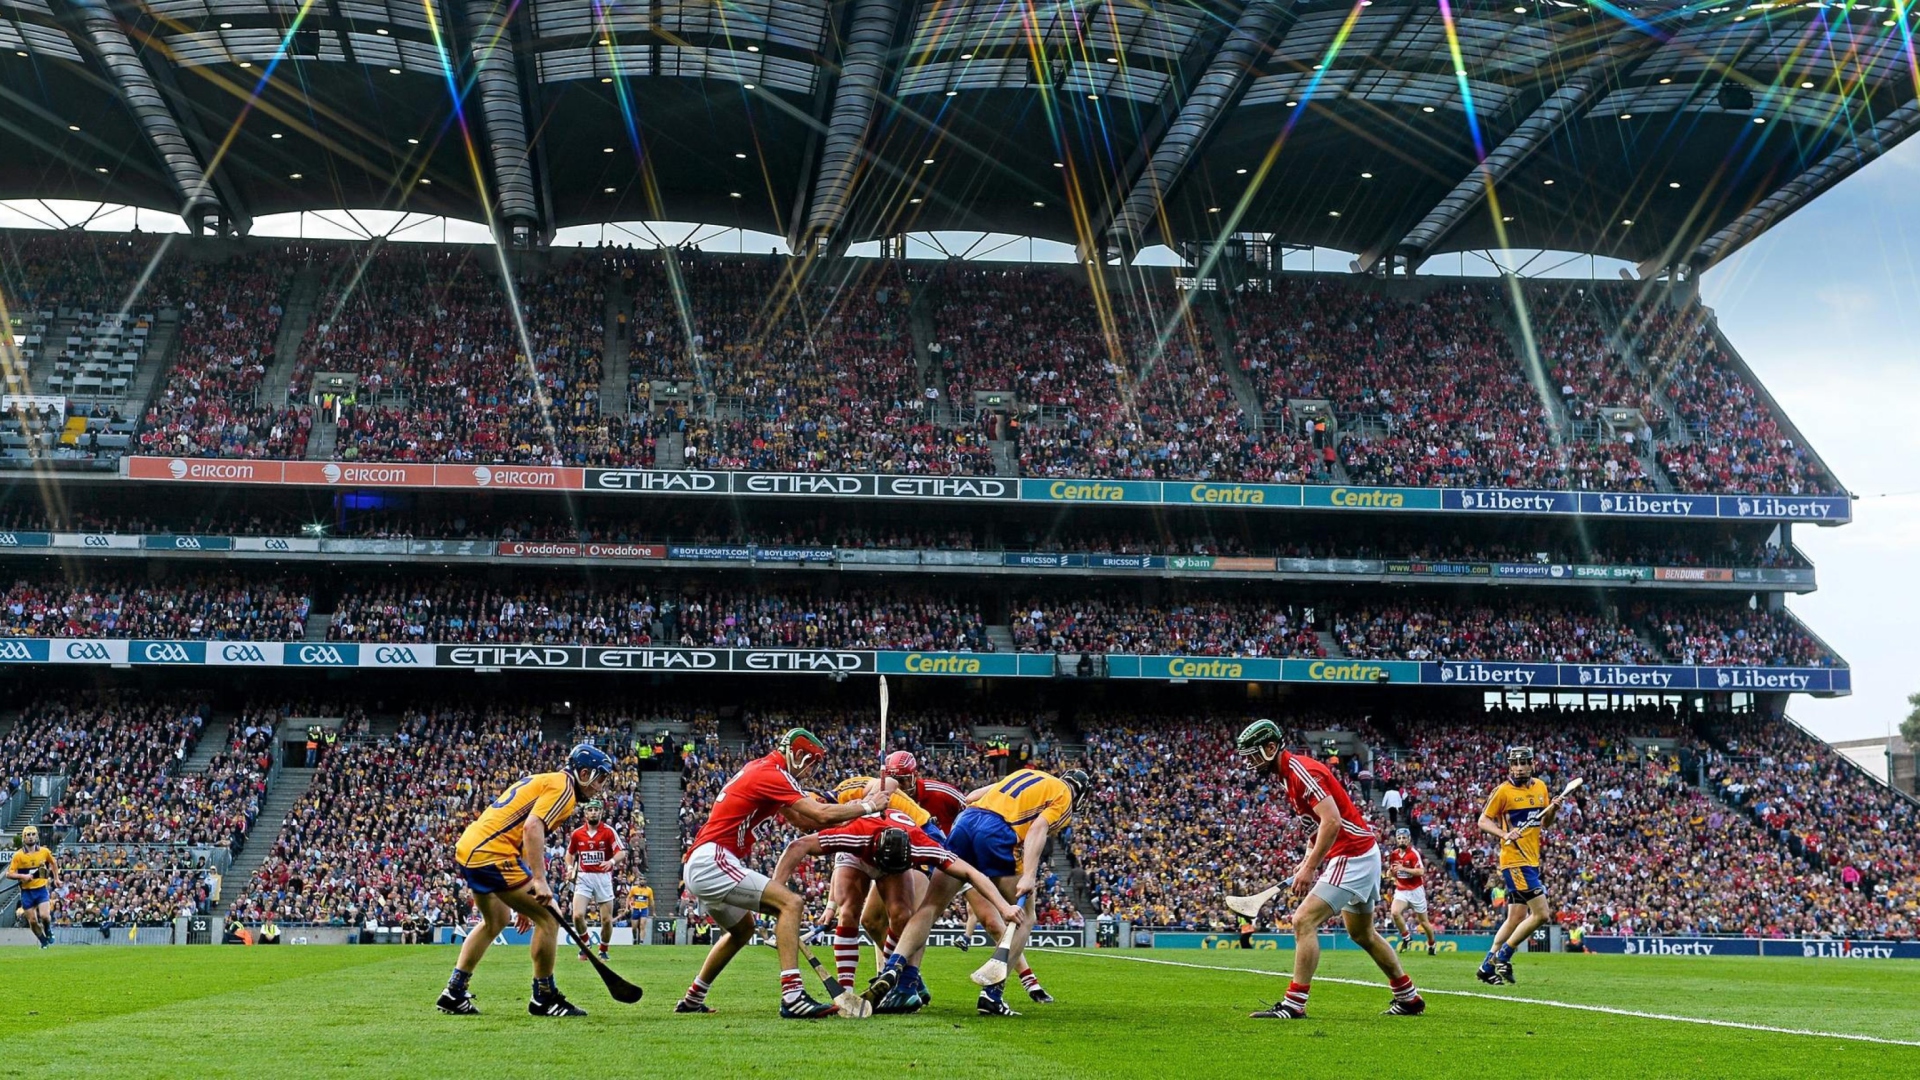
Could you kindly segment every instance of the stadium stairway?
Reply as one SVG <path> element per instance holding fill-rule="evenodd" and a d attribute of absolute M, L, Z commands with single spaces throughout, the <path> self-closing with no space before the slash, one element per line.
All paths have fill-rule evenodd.
<path fill-rule="evenodd" d="M 1316 638 L 1321 648 L 1328 657 L 1341 657 L 1346 655 L 1335 636 L 1330 631 L 1316 631 Z"/>
<path fill-rule="evenodd" d="M 148 343 L 148 351 L 141 361 L 123 399 L 122 414 L 132 417 L 141 417 L 150 403 L 163 375 L 171 369 L 176 355 L 175 345 L 181 323 L 180 315 L 176 310 L 159 315 Z"/>
<path fill-rule="evenodd" d="M 213 758 L 225 750 L 230 742 L 232 725 L 231 718 L 217 713 L 210 715 L 192 751 L 181 763 L 176 772 L 180 775 L 205 773 Z"/>
<path fill-rule="evenodd" d="M 331 621 L 332 613 L 310 610 L 305 622 L 304 631 L 304 640 L 311 642 L 323 642 L 327 640 L 327 636 Z"/>
<path fill-rule="evenodd" d="M 315 409 L 306 454 L 306 460 L 329 460 L 333 458 L 338 436 L 338 426 L 326 411 Z"/>
<path fill-rule="evenodd" d="M 631 310 L 631 303 L 624 280 L 616 276 L 608 290 L 603 318 L 604 334 L 604 362 L 599 394 L 601 416 L 626 417 L 630 411 L 630 351 L 628 337 L 619 331 L 618 315 Z"/>
<path fill-rule="evenodd" d="M 992 644 L 996 652 L 1005 653 L 1014 653 L 1018 651 L 1009 626 L 1005 625 L 989 625 L 985 627 L 988 639 Z"/>
<path fill-rule="evenodd" d="M 320 270 L 310 264 L 301 268 L 294 276 L 289 287 L 274 351 L 274 358 L 261 384 L 261 401 L 268 404 L 284 403 L 299 354 L 299 348 L 319 300 L 320 286 Z"/>
<path fill-rule="evenodd" d="M 1019 475 L 1016 445 L 1013 440 L 992 440 L 988 444 L 992 452 L 995 465 L 996 475 L 1011 477 Z"/>
<path fill-rule="evenodd" d="M 935 336 L 933 313 L 933 289 L 931 283 L 925 283 L 917 290 L 909 307 L 908 320 L 912 339 L 916 378 L 921 388 L 934 387 L 941 392 L 943 402 L 948 384 L 944 371 L 931 349 Z"/>
<path fill-rule="evenodd" d="M 655 911 L 663 915 L 677 914 L 680 888 L 680 818 L 681 778 L 678 771 L 642 773 L 640 787 L 642 803 L 647 823 L 646 857 L 648 866 L 647 883 L 655 891 Z"/>
<path fill-rule="evenodd" d="M 1200 291 L 1195 293 L 1194 308 L 1201 318 L 1205 319 L 1216 344 L 1217 362 L 1252 430 L 1257 433 L 1264 431 L 1265 416 L 1257 391 L 1234 360 L 1236 339 L 1230 327 L 1224 306 L 1217 292 Z"/>
<path fill-rule="evenodd" d="M 222 879 L 221 897 L 213 912 L 218 916 L 225 916 L 233 901 L 239 897 L 259 866 L 270 853 L 287 815 L 311 787 L 316 769 L 283 767 L 263 798 L 260 810 L 241 850 L 235 857 Z"/>

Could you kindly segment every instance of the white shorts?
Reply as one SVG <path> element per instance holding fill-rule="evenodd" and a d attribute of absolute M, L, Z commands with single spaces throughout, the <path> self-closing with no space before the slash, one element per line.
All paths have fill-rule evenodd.
<path fill-rule="evenodd" d="M 1395 888 L 1393 895 L 1394 904 L 1404 903 L 1413 911 L 1423 915 L 1427 913 L 1427 897 L 1424 885 L 1410 890 Z"/>
<path fill-rule="evenodd" d="M 1377 846 L 1362 855 L 1328 858 L 1310 892 L 1325 902 L 1336 912 L 1354 911 L 1364 913 L 1379 905 L 1381 893 L 1381 856 Z"/>
<path fill-rule="evenodd" d="M 612 873 L 598 873 L 582 872 L 577 874 L 575 882 L 575 896 L 595 905 L 613 903 L 614 897 Z"/>
<path fill-rule="evenodd" d="M 699 901 L 701 908 L 723 928 L 732 928 L 743 919 L 759 912 L 763 894 L 770 882 L 766 876 L 746 866 L 736 856 L 711 841 L 694 849 L 689 855 L 683 869 L 683 881 L 687 890 Z"/>
<path fill-rule="evenodd" d="M 841 852 L 834 855 L 833 864 L 836 869 L 843 867 L 852 867 L 871 880 L 877 881 L 883 876 L 873 864 L 868 861 L 850 853 Z"/>

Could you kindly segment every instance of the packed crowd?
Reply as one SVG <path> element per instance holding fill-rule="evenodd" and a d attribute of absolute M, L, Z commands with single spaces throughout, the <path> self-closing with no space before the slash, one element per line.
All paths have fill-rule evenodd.
<path fill-rule="evenodd" d="M 1231 656 L 1320 658 L 1327 655 L 1312 625 L 1311 609 L 1207 600 L 1150 604 L 1120 600 L 1036 600 L 1017 606 L 1011 617 L 1012 636 L 1019 651 L 1076 654 L 1135 653 Z"/>
<path fill-rule="evenodd" d="M 1239 366 L 1256 387 L 1268 413 L 1295 418 L 1295 402 L 1327 402 L 1341 423 L 1338 456 L 1351 482 L 1410 486 L 1650 489 L 1629 453 L 1590 444 L 1571 444 L 1557 432 L 1527 378 L 1502 322 L 1504 307 L 1496 290 L 1480 285 L 1443 285 L 1416 299 L 1403 299 L 1339 280 L 1275 278 L 1270 291 L 1250 290 L 1240 293 L 1232 312 Z"/>
<path fill-rule="evenodd" d="M 305 452 L 312 419 L 307 413 L 260 400 L 259 393 L 278 339 L 284 299 L 295 263 L 284 252 L 241 254 L 220 262 L 195 263 L 182 269 L 178 346 L 165 382 L 146 413 L 139 436 L 141 452 L 216 457 L 301 458 Z"/>
<path fill-rule="evenodd" d="M 1723 352 L 1708 311 L 1697 305 L 1678 310 L 1647 304 L 1624 313 L 1623 332 L 1671 400 L 1690 436 L 1689 442 L 1669 442 L 1661 446 L 1658 459 L 1678 490 L 1834 494 L 1839 488 L 1811 454 L 1798 444 L 1757 385 L 1743 375 Z"/>
<path fill-rule="evenodd" d="M 1664 651 L 1667 662 L 1711 666 L 1815 667 L 1835 665 L 1839 662 L 1786 611 L 1771 611 L 1764 608 L 1695 603 L 1654 605 L 1638 614 L 1649 635 Z"/>
<path fill-rule="evenodd" d="M 1826 889 L 1807 900 L 1824 908 L 1818 914 L 1839 936 L 1910 937 L 1920 935 L 1920 874 L 1914 869 L 1920 856 L 1920 808 L 1870 777 L 1832 748 L 1789 723 L 1749 717 L 1714 716 L 1705 730 L 1715 746 L 1708 771 L 1708 786 L 1750 815 L 1755 824 L 1826 876 Z"/>
<path fill-rule="evenodd" d="M 1339 279 L 1281 277 L 1235 296 L 1228 340 L 1215 340 L 1214 320 L 1159 283 L 1090 287 L 1078 270 L 957 263 L 919 281 L 895 264 L 859 263 L 852 271 L 789 260 L 601 248 L 513 270 L 519 315 L 487 250 L 397 245 L 268 251 L 190 267 L 155 238 L 41 236 L 6 243 L 0 270 L 10 309 L 183 305 L 182 354 L 140 437 L 152 452 L 300 457 L 311 425 L 316 371 L 358 376 L 335 453 L 345 458 L 649 465 L 668 436 L 681 437 L 684 464 L 717 469 L 993 473 L 992 440 L 1012 438 L 1021 472 L 1030 476 L 1332 481 L 1336 461 L 1352 483 L 1649 490 L 1644 439 L 1677 421 L 1688 434 L 1658 443 L 1656 458 L 1682 490 L 1829 492 L 1836 487 L 1720 344 L 1701 310 L 1636 303 L 1617 289 L 1531 285 L 1523 298 L 1544 371 L 1576 433 L 1560 432 L 1511 344 L 1509 298 L 1493 286 L 1445 284 L 1414 298 Z M 318 255 L 324 286 L 283 401 L 254 401 L 277 332 L 279 299 L 296 260 Z M 915 292 L 932 289 L 931 375 L 918 375 L 907 311 Z M 608 333 L 630 350 L 626 409 L 601 407 Z M 1338 419 L 1337 438 L 1309 439 L 1300 402 L 1326 402 Z M 1022 406 L 1009 416 L 974 415 L 974 390 L 1011 390 Z M 1590 423 L 1607 406 L 1635 407 L 1652 427 L 1632 433 Z M 1236 365 L 1261 401 L 1265 422 L 1242 415 L 1227 365 Z M 605 326 L 615 288 L 630 298 Z"/>
<path fill-rule="evenodd" d="M 1497 874 L 1497 846 L 1474 825 L 1486 800 L 1505 772 L 1504 747 L 1529 744 L 1536 752 L 1537 771 L 1554 789 L 1577 775 L 1587 782 L 1543 840 L 1557 920 L 1597 933 L 1632 935 L 1736 934 L 1749 936 L 1912 935 L 1920 926 L 1920 902 L 1910 879 L 1879 878 L 1880 891 L 1847 885 L 1838 860 L 1829 867 L 1804 861 L 1721 795 L 1737 799 L 1756 773 L 1720 767 L 1706 790 L 1696 785 L 1709 751 L 1696 732 L 1703 719 L 1652 708 L 1627 714 L 1496 714 L 1470 720 L 1433 717 L 1403 728 L 1409 752 L 1404 765 L 1408 812 L 1436 845 L 1450 843 L 1457 856 L 1448 874 L 1462 876 L 1491 903 L 1505 899 Z M 1772 739 L 1782 730 L 1779 722 L 1742 721 L 1741 729 Z M 1889 822 L 1897 796 L 1879 791 Z M 1890 855 L 1903 849 L 1903 837 L 1887 845 Z"/>
<path fill-rule="evenodd" d="M 254 580 L 228 574 L 206 574 L 175 581 L 148 581 L 124 574 L 100 572 L 46 580 L 18 578 L 0 597 L 0 637 L 132 638 L 285 641 L 302 640 L 311 603 L 311 591 L 300 578 Z"/>
<path fill-rule="evenodd" d="M 611 588 L 565 583 L 505 589 L 438 580 L 367 586 L 340 597 L 328 634 L 335 641 L 576 644 L 754 648 L 847 648 L 991 651 L 980 610 L 970 603 L 918 590 L 848 591 L 836 596 L 808 596 L 769 589 L 657 592 L 637 583 Z"/>
<path fill-rule="evenodd" d="M 198 741 L 206 722 L 206 705 L 192 700 L 170 700 L 149 695 L 86 694 L 50 696 L 29 704 L 0 742 L 0 761 L 11 775 L 8 786 L 16 788 L 29 775 L 65 774 L 65 786 L 43 815 L 41 824 L 67 843 L 174 844 L 233 848 L 244 838 L 258 811 L 268 772 L 267 743 L 238 740 L 223 753 L 215 754 L 203 771 L 188 773 L 180 768 Z"/>
<path fill-rule="evenodd" d="M 230 916 L 250 923 L 266 920 L 357 927 L 406 925 L 425 917 L 433 926 L 460 923 L 468 906 L 452 870 L 452 847 L 465 824 L 518 777 L 550 769 L 565 747 L 543 744 L 539 718 L 522 712 L 451 707 L 407 712 L 394 735 L 342 741 L 323 757 L 309 789 L 280 825 L 269 852 L 230 909 Z"/>
<path fill-rule="evenodd" d="M 38 311 L 151 312 L 170 307 L 181 294 L 172 289 L 168 274 L 156 271 L 165 261 L 175 238 L 138 234 L 114 234 L 72 230 L 34 233 L 7 232 L 0 235 L 0 299 L 9 313 L 22 314 Z"/>
<path fill-rule="evenodd" d="M 1021 474 L 1047 477 L 1178 478 L 1261 481 L 1326 478 L 1325 460 L 1283 428 L 1263 433 L 1244 415 L 1216 359 L 1218 351 L 1208 320 L 1172 290 L 1143 282 L 1124 293 L 1088 283 L 1078 272 L 1036 267 L 986 267 L 955 264 L 941 274 L 934 330 L 946 374 L 948 402 L 971 410 L 977 391 L 1007 391 L 1037 410 L 1015 414 L 1009 426 L 1017 439 Z"/>
<path fill-rule="evenodd" d="M 1652 652 L 1626 624 L 1590 606 L 1540 603 L 1503 604 L 1499 607 L 1427 603 L 1362 607 L 1334 615 L 1332 633 L 1346 655 L 1370 659 L 1429 660 L 1464 660 L 1636 664 L 1656 662 Z"/>
<path fill-rule="evenodd" d="M 52 889 L 53 913 L 56 925 L 97 928 L 105 939 L 113 927 L 164 925 L 179 917 L 209 913 L 217 899 L 222 880 L 205 855 L 180 845 L 101 844 L 62 848 L 60 883 Z"/>
<path fill-rule="evenodd" d="M 681 421 L 672 409 L 655 418 L 657 434 L 671 426 L 686 433 L 683 463 L 696 468 L 811 472 L 992 473 L 992 452 L 976 430 L 936 426 L 916 371 L 908 317 L 913 290 L 896 265 L 880 264 L 842 276 L 818 267 L 807 282 L 797 281 L 798 265 L 769 260 L 696 257 L 679 261 L 678 271 L 691 294 L 688 306 L 694 322 L 691 345 L 701 383 L 719 402 L 714 417 Z M 636 297 L 636 304 L 650 309 L 644 322 L 636 309 L 636 347 L 641 333 L 655 339 L 676 329 L 660 325 L 660 299 Z M 661 362 L 645 365 L 649 378 L 687 378 L 690 373 L 674 370 L 670 362 L 663 376 Z M 642 379 L 643 367 L 634 365 L 635 379 Z"/>

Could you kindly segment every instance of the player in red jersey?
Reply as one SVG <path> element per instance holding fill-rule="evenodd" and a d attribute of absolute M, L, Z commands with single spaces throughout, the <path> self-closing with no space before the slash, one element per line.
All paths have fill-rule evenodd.
<path fill-rule="evenodd" d="M 614 918 L 614 873 L 626 860 L 626 849 L 618 834 L 602 821 L 602 806 L 594 801 L 585 808 L 586 823 L 570 833 L 567 844 L 566 871 L 574 886 L 571 913 L 578 940 L 588 941 L 586 917 L 590 909 L 598 914 L 601 927 L 598 946 L 601 959 L 607 959 Z"/>
<path fill-rule="evenodd" d="M 1405 913 L 1411 909 L 1415 921 L 1426 937 L 1428 955 L 1435 955 L 1437 950 L 1434 930 L 1427 913 L 1427 899 L 1424 883 L 1425 868 L 1423 858 L 1413 843 L 1410 829 L 1400 828 L 1395 831 L 1395 845 L 1387 860 L 1393 876 L 1394 894 L 1390 908 L 1390 917 L 1399 934 L 1398 950 L 1403 952 L 1410 946 L 1410 935 Z"/>
<path fill-rule="evenodd" d="M 833 855 L 832 894 L 840 904 L 841 920 L 849 921 L 871 884 L 893 926 L 904 929 L 919 905 L 915 885 L 924 894 L 925 878 L 910 871 L 917 866 L 932 872 L 941 872 L 972 885 L 978 891 L 992 882 L 914 823 L 913 816 L 894 808 L 877 817 L 865 817 L 794 840 L 784 853 L 771 879 L 783 884 L 806 858 Z M 856 976 L 857 951 L 850 958 L 836 954 L 840 962 L 837 974 L 843 986 L 851 988 Z M 879 1001 L 891 991 L 901 972 L 895 971 L 869 991 L 870 1000 Z M 1016 919 L 1021 910 L 1001 900 L 996 909 L 1003 918 Z"/>
<path fill-rule="evenodd" d="M 1373 911 L 1380 898 L 1381 858 L 1374 831 L 1330 769 L 1310 756 L 1287 753 L 1280 728 L 1271 720 L 1260 719 L 1247 726 L 1237 738 L 1236 752 L 1259 773 L 1271 772 L 1279 782 L 1286 804 L 1297 814 L 1317 820 L 1317 832 L 1313 844 L 1291 878 L 1289 896 L 1299 901 L 1291 920 L 1295 941 L 1293 978 L 1285 997 L 1269 1009 L 1252 1014 L 1253 1018 L 1305 1019 L 1311 980 L 1320 959 L 1320 926 L 1341 912 L 1351 939 L 1368 953 L 1388 977 L 1393 996 L 1388 1015 L 1418 1015 L 1425 1006 L 1391 946 L 1374 930 Z"/>
<path fill-rule="evenodd" d="M 826 755 L 824 746 L 814 734 L 798 727 L 783 734 L 777 751 L 747 763 L 726 785 L 686 855 L 683 867 L 684 885 L 725 933 L 716 941 L 676 1012 L 697 1013 L 713 1011 L 704 1003 L 707 992 L 731 959 L 752 940 L 755 912 L 776 917 L 775 937 L 781 963 L 781 1017 L 808 1018 L 831 1015 L 838 1010 L 833 1004 L 817 1002 L 805 993 L 798 966 L 798 932 L 804 901 L 788 888 L 751 869 L 746 862 L 751 855 L 754 831 L 777 817 L 804 831 L 813 832 L 883 810 L 888 796 L 879 793 L 844 805 L 825 802 L 804 792 L 798 779 Z"/>

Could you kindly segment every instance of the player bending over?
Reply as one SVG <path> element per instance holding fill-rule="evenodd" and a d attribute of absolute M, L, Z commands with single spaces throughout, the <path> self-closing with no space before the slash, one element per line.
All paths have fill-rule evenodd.
<path fill-rule="evenodd" d="M 22 828 L 19 834 L 20 848 L 12 855 L 6 877 L 19 882 L 18 907 L 43 950 L 53 942 L 51 915 L 51 890 L 59 881 L 58 867 L 52 852 L 40 844 L 38 829 L 30 825 Z"/>
<path fill-rule="evenodd" d="M 580 800 L 595 797 L 613 775 L 614 761 L 605 751 L 586 743 L 573 747 L 564 770 L 523 777 L 489 805 L 462 833 L 455 848 L 456 869 L 472 893 L 483 922 L 463 942 L 456 966 L 436 1006 L 443 1013 L 470 1015 L 478 1012 L 468 981 L 493 941 L 511 921 L 532 926 L 533 992 L 527 1008 L 531 1015 L 563 1017 L 587 1015 L 558 992 L 553 976 L 559 925 L 547 874 L 546 841 L 550 832 L 564 824 Z"/>
<path fill-rule="evenodd" d="M 1039 862 L 1049 837 L 1069 819 L 1075 799 L 1083 797 L 1091 783 L 1086 773 L 1076 768 L 1059 777 L 1027 768 L 967 795 L 969 805 L 955 823 L 950 845 L 954 853 L 993 881 L 1000 898 L 1018 904 L 1032 895 L 1038 886 Z M 889 968 L 919 968 L 933 919 L 948 908 L 965 883 L 948 875 L 935 878 L 926 898 L 888 962 Z M 1032 918 L 1021 919 L 1008 956 L 1008 969 L 1019 973 L 1033 1000 L 1042 1002 L 1052 1001 L 1024 962 L 1024 948 L 1033 928 Z M 1004 1002 L 1003 983 L 981 988 L 976 1004 L 979 1015 L 1012 1016 L 1020 1015 Z M 988 932 L 997 938 L 1005 930 L 998 911 L 990 907 L 976 908 Z M 899 993 L 908 990 L 903 971 Z"/>
<path fill-rule="evenodd" d="M 1284 998 L 1268 1009 L 1251 1014 L 1253 1018 L 1305 1019 L 1312 977 L 1320 959 L 1319 928 L 1337 913 L 1343 914 L 1348 934 L 1388 977 L 1393 997 L 1387 1015 L 1419 1015 L 1425 1006 L 1391 946 L 1374 929 L 1374 909 L 1380 898 L 1381 856 L 1373 830 L 1330 769 L 1310 756 L 1287 753 L 1280 728 L 1271 720 L 1260 719 L 1247 726 L 1237 738 L 1236 752 L 1258 772 L 1272 771 L 1278 777 L 1287 803 L 1295 813 L 1317 820 L 1315 840 L 1293 875 L 1288 896 L 1299 901 L 1291 920 L 1295 941 L 1293 977 Z"/>
<path fill-rule="evenodd" d="M 1481 832 L 1501 839 L 1499 867 L 1508 895 L 1506 919 L 1494 937 L 1493 946 L 1475 975 L 1481 982 L 1493 985 L 1514 983 L 1511 958 L 1518 946 L 1551 917 L 1541 875 L 1541 831 L 1553 823 L 1560 801 L 1551 798 L 1547 784 L 1533 775 L 1534 755 L 1530 747 L 1516 746 L 1508 749 L 1508 779 L 1495 789 L 1477 823 Z"/>
<path fill-rule="evenodd" d="M 864 776 L 849 777 L 834 789 L 834 801 L 845 803 L 869 794 L 882 780 L 897 785 L 899 790 L 890 793 L 890 807 L 906 814 L 937 843 L 945 846 L 957 819 L 966 807 L 966 794 L 953 786 L 919 776 L 917 759 L 910 751 L 898 750 L 887 755 L 880 778 Z M 842 969 L 856 969 L 861 928 L 876 945 L 881 963 L 893 952 L 906 919 L 892 915 L 876 888 L 854 883 L 864 894 L 864 905 L 857 908 L 858 923 L 840 917 L 840 906 L 835 904 L 836 921 L 831 928 L 836 958 Z M 918 869 L 906 876 L 909 914 L 917 910 L 926 895 L 933 875 Z M 974 890 L 967 890 L 970 920 L 973 905 L 987 903 Z M 931 1001 L 921 983 L 919 1007 Z"/>
<path fill-rule="evenodd" d="M 1398 950 L 1404 951 L 1410 946 L 1410 934 L 1406 914 L 1410 910 L 1415 921 L 1426 937 L 1428 955 L 1436 955 L 1435 934 L 1427 913 L 1427 898 L 1424 886 L 1424 861 L 1413 843 L 1410 829 L 1400 828 L 1395 831 L 1395 847 L 1387 859 L 1392 869 L 1394 892 L 1389 915 L 1399 934 Z"/>
<path fill-rule="evenodd" d="M 601 805 L 596 801 L 585 806 L 586 823 L 569 834 L 566 860 L 568 877 L 574 884 L 571 915 L 577 938 L 583 942 L 588 940 L 587 914 L 598 914 L 600 926 L 598 945 L 600 957 L 606 960 L 614 922 L 614 874 L 626 861 L 626 847 L 611 826 L 603 824 Z"/>
<path fill-rule="evenodd" d="M 704 998 L 729 961 L 753 939 L 755 913 L 773 915 L 781 969 L 781 1018 L 796 1019 L 830 1016 L 839 1010 L 833 1004 L 815 1001 L 805 992 L 799 970 L 799 930 L 804 903 L 796 893 L 748 867 L 755 829 L 778 816 L 806 833 L 828 828 L 885 809 L 888 798 L 880 793 L 846 804 L 827 803 L 808 794 L 797 780 L 825 756 L 825 748 L 814 734 L 798 727 L 783 734 L 777 750 L 746 764 L 726 785 L 684 859 L 684 885 L 724 932 L 715 942 L 676 1012 L 710 1013 Z"/>
<path fill-rule="evenodd" d="M 937 842 L 905 813 L 891 808 L 881 816 L 861 818 L 793 841 L 784 851 L 772 880 L 785 884 L 803 860 L 825 854 L 833 855 L 832 893 L 839 905 L 840 936 L 852 936 L 857 944 L 858 927 L 854 924 L 871 883 L 888 912 L 891 924 L 906 928 L 917 911 L 908 904 L 914 880 L 925 881 L 913 868 L 925 866 L 975 887 L 976 891 L 993 888 L 989 879 Z M 884 999 L 897 983 L 918 984 L 918 969 L 901 965 L 882 971 L 869 991 L 870 999 Z M 841 987 L 851 989 L 857 969 L 857 950 L 851 963 L 837 954 Z M 1000 900 L 997 913 L 1006 919 L 1018 919 L 1020 909 Z"/>

